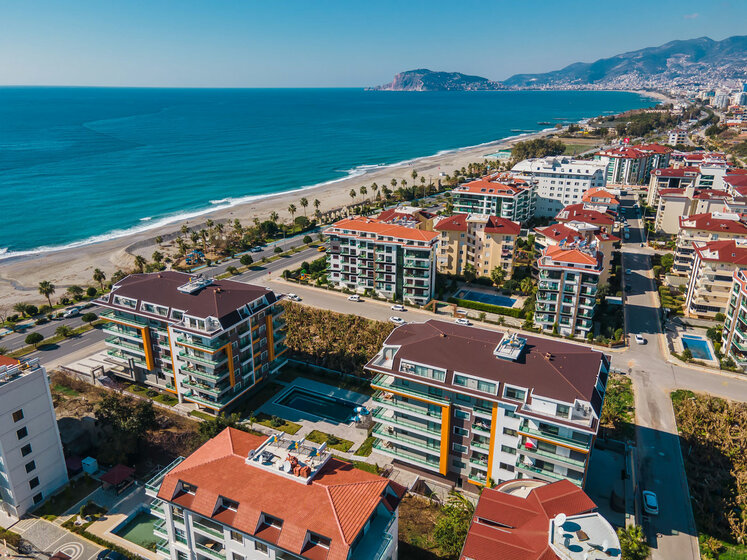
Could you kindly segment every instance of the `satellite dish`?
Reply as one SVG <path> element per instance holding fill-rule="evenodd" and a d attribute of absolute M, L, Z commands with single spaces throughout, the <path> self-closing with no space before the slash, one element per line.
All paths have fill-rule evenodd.
<path fill-rule="evenodd" d="M 565 523 L 567 518 L 566 514 L 562 513 L 560 513 L 555 517 L 555 521 L 558 526 L 562 527 L 564 523 Z"/>
<path fill-rule="evenodd" d="M 282 470 L 287 473 L 289 473 L 291 470 L 292 469 L 291 464 L 289 461 L 285 461 L 282 466 Z"/>

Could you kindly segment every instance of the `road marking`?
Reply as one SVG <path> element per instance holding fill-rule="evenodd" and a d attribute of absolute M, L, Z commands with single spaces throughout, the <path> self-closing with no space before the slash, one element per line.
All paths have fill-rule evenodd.
<path fill-rule="evenodd" d="M 56 552 L 61 552 L 71 557 L 71 560 L 78 560 L 84 551 L 84 547 L 81 543 L 77 542 L 68 542 L 59 548 Z"/>

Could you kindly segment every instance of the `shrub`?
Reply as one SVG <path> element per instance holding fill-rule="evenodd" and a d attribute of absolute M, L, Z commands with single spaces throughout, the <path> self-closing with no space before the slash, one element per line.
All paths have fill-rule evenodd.
<path fill-rule="evenodd" d="M 240 263 L 245 266 L 249 266 L 253 264 L 253 259 L 251 255 L 247 254 L 243 255 L 242 255 L 240 259 Z"/>
<path fill-rule="evenodd" d="M 504 315 L 516 318 L 523 318 L 524 314 L 522 309 L 509 308 L 495 305 L 450 297 L 447 301 L 450 303 L 456 303 L 458 306 L 497 314 Z"/>
<path fill-rule="evenodd" d="M 310 244 L 312 241 L 312 237 L 309 235 L 305 235 L 303 239 L 303 243 L 306 244 Z"/>
<path fill-rule="evenodd" d="M 44 337 L 40 333 L 34 332 L 25 337 L 25 343 L 28 345 L 32 345 L 36 346 L 44 340 Z"/>
<path fill-rule="evenodd" d="M 278 254 L 283 252 L 283 249 L 281 247 L 277 246 L 274 249 L 274 253 Z"/>
<path fill-rule="evenodd" d="M 92 298 L 96 296 L 98 292 L 96 288 L 94 287 L 88 287 L 86 291 L 86 295 L 90 298 Z"/>
<path fill-rule="evenodd" d="M 226 270 L 229 274 L 234 275 L 238 274 L 239 273 L 238 269 L 234 266 L 228 266 Z"/>

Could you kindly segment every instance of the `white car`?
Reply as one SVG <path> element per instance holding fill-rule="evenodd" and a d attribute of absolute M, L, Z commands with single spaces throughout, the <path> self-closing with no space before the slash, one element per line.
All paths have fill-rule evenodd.
<path fill-rule="evenodd" d="M 349 300 L 347 301 L 358 302 L 362 301 L 359 295 L 350 295 L 347 299 Z"/>
<path fill-rule="evenodd" d="M 659 513 L 658 499 L 655 493 L 650 491 L 642 491 L 643 503 L 643 508 L 646 513 L 650 515 L 658 515 Z"/>
<path fill-rule="evenodd" d="M 76 316 L 80 313 L 80 308 L 78 307 L 71 307 L 64 311 L 62 316 L 64 317 L 62 318 L 68 318 Z"/>
<path fill-rule="evenodd" d="M 396 304 L 391 306 L 391 309 L 395 311 L 402 312 L 406 311 L 406 309 L 403 305 L 399 304 Z"/>
<path fill-rule="evenodd" d="M 460 325 L 469 326 L 471 325 L 471 323 L 468 319 L 464 318 L 459 318 L 455 320 L 455 323 Z"/>
<path fill-rule="evenodd" d="M 291 300 L 292 301 L 301 301 L 301 298 L 297 295 L 293 293 L 290 293 L 286 295 L 287 299 Z"/>
<path fill-rule="evenodd" d="M 393 316 L 392 315 L 389 319 L 389 321 L 398 325 L 402 325 L 406 323 L 401 317 Z"/>
<path fill-rule="evenodd" d="M 641 345 L 646 343 L 646 339 L 640 334 L 635 334 L 635 340 L 637 344 L 641 344 Z"/>

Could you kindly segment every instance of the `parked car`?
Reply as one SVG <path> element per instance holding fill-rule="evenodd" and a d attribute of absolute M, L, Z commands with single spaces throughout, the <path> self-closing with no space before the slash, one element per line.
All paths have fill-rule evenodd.
<path fill-rule="evenodd" d="M 390 316 L 389 321 L 398 325 L 402 325 L 406 323 L 406 321 L 400 317 L 396 316 Z"/>
<path fill-rule="evenodd" d="M 349 300 L 347 301 L 358 302 L 362 301 L 359 295 L 357 295 L 353 294 L 355 295 L 350 295 L 347 299 Z"/>
<path fill-rule="evenodd" d="M 286 295 L 287 299 L 291 300 L 292 301 L 297 301 L 295 302 L 301 301 L 301 298 L 297 295 L 293 293 L 290 293 Z"/>
<path fill-rule="evenodd" d="M 637 344 L 641 344 L 642 345 L 646 343 L 646 339 L 640 334 L 635 334 L 635 340 Z"/>
<path fill-rule="evenodd" d="M 327 248 L 325 246 L 321 246 L 317 248 L 318 253 L 319 252 L 326 252 Z"/>
<path fill-rule="evenodd" d="M 468 319 L 464 318 L 459 318 L 455 320 L 455 323 L 461 325 L 469 326 L 472 324 L 471 323 Z"/>
<path fill-rule="evenodd" d="M 646 513 L 650 515 L 658 515 L 659 513 L 658 499 L 655 493 L 651 491 L 642 491 L 643 501 L 643 508 Z"/>
<path fill-rule="evenodd" d="M 128 560 L 126 556 L 116 551 L 110 549 L 106 549 L 102 551 L 97 555 L 97 560 Z"/>
<path fill-rule="evenodd" d="M 250 248 L 250 252 L 255 253 L 261 252 L 262 250 L 262 248 L 258 246 L 257 246 Z"/>
<path fill-rule="evenodd" d="M 399 304 L 396 304 L 391 306 L 391 309 L 395 311 L 401 312 L 405 312 L 407 310 L 406 309 L 403 305 Z"/>
<path fill-rule="evenodd" d="M 78 307 L 70 307 L 63 312 L 62 317 L 65 318 L 70 318 L 76 316 L 80 313 L 80 308 Z"/>

